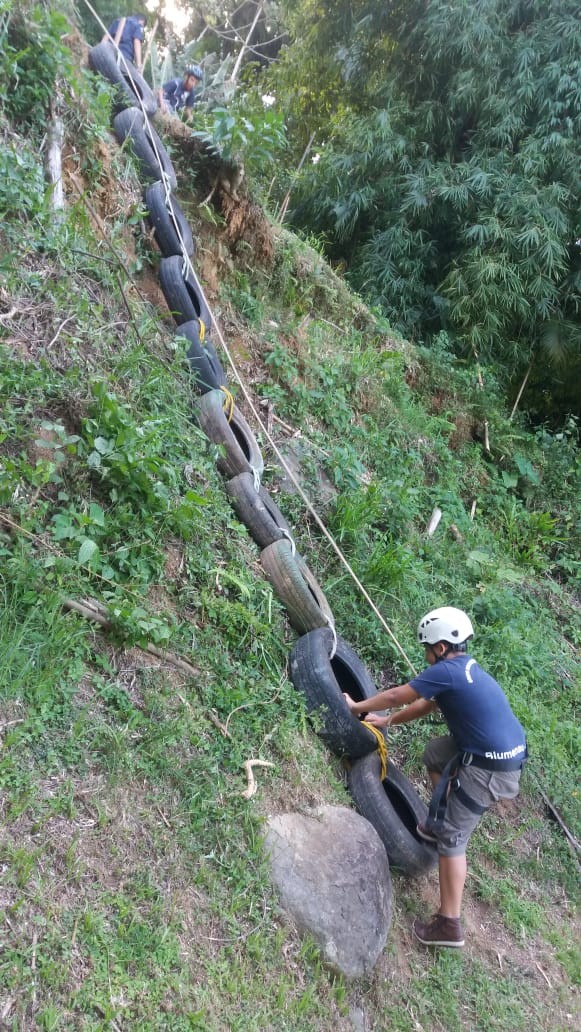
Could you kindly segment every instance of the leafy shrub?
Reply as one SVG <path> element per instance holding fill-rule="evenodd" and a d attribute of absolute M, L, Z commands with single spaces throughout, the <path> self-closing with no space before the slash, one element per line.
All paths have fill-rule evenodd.
<path fill-rule="evenodd" d="M 228 108 L 214 108 L 198 115 L 196 122 L 203 127 L 195 131 L 194 135 L 208 143 L 219 153 L 224 160 L 243 164 L 249 174 L 257 174 L 270 166 L 274 158 L 285 146 L 285 132 L 282 116 L 271 109 L 249 109 L 245 104 L 246 97 L 241 99 Z"/>
<path fill-rule="evenodd" d="M 0 215 L 4 221 L 16 218 L 31 217 L 40 213 L 44 206 L 45 184 L 42 163 L 28 149 L 0 143 Z"/>
<path fill-rule="evenodd" d="M 0 51 L 0 78 L 3 84 L 3 90 L 1 96 L 2 106 L 8 118 L 20 124 L 37 124 L 39 128 L 44 127 L 47 109 L 57 90 L 57 83 L 63 80 L 74 81 L 75 74 L 70 52 L 63 40 L 69 28 L 66 18 L 58 11 L 52 11 L 43 5 L 25 4 L 18 8 L 12 3 L 4 47 Z"/>

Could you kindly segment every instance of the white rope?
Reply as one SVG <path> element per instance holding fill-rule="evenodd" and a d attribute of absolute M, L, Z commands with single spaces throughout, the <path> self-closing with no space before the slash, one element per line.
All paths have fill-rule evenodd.
<path fill-rule="evenodd" d="M 397 649 L 413 673 L 417 671 L 401 645 L 333 537 L 314 508 L 299 482 L 278 448 L 262 419 L 244 383 L 221 331 L 213 315 L 204 291 L 199 281 L 185 248 L 184 242 L 178 227 L 178 234 L 184 262 L 184 275 L 186 268 L 192 277 L 214 325 L 218 339 L 238 384 L 257 424 L 260 428 L 282 468 L 293 484 L 309 512 L 324 535 Z M 107 28 L 88 0 L 83 1 L 105 33 Z M 162 179 L 167 176 L 162 170 L 160 155 L 152 137 L 151 141 L 159 166 Z M 135 96 L 146 123 L 149 125 L 149 119 L 140 96 Z M 130 70 L 123 54 L 119 51 L 120 58 L 129 76 Z M 256 476 L 261 484 L 258 471 L 252 469 L 256 485 Z"/>
<path fill-rule="evenodd" d="M 280 528 L 281 532 L 281 536 L 285 538 L 289 541 L 291 548 L 291 554 L 293 558 L 296 554 L 296 545 L 294 539 L 289 531 L 285 528 Z"/>
<path fill-rule="evenodd" d="M 165 203 L 168 210 L 175 216 L 172 205 L 172 192 L 169 177 L 163 169 L 161 172 L 161 181 L 164 188 L 165 198 Z"/>
<path fill-rule="evenodd" d="M 214 324 L 217 337 L 253 416 L 281 466 L 293 484 L 308 510 L 333 549 L 386 632 L 414 675 L 418 672 L 389 626 L 333 537 L 314 508 L 299 482 L 278 448 L 262 419 L 244 383 L 218 325 L 214 319 Z M 207 298 L 200 286 L 201 295 L 211 315 L 211 311 Z"/>
<path fill-rule="evenodd" d="M 254 488 L 257 494 L 260 491 L 261 483 L 261 476 L 259 470 L 251 465 L 250 469 L 253 476 Z"/>
<path fill-rule="evenodd" d="M 338 641 L 337 636 L 335 625 L 332 619 L 327 615 L 327 624 L 332 632 L 333 638 L 333 642 L 331 652 L 329 658 L 331 661 L 336 654 Z"/>

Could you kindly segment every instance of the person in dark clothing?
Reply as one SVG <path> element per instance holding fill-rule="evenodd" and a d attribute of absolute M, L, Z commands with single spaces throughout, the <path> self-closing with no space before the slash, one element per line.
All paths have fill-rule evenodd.
<path fill-rule="evenodd" d="M 195 91 L 203 78 L 203 69 L 198 65 L 187 67 L 182 77 L 177 77 L 165 83 L 159 92 L 158 99 L 161 111 L 177 115 L 179 111 L 184 110 L 187 119 L 191 117 L 195 100 Z"/>
<path fill-rule="evenodd" d="M 413 925 L 416 938 L 424 945 L 459 947 L 465 945 L 460 916 L 466 872 L 466 845 L 483 813 L 498 800 L 514 798 L 518 793 L 522 766 L 528 755 L 525 733 L 500 686 L 467 652 L 467 644 L 473 633 L 471 621 L 464 612 L 453 607 L 443 607 L 427 614 L 418 625 L 418 639 L 425 649 L 428 667 L 408 683 L 382 692 L 370 699 L 356 703 L 346 694 L 346 700 L 353 714 L 370 713 L 365 719 L 379 727 L 406 723 L 440 709 L 451 733 L 428 743 L 423 756 L 435 791 L 427 823 L 417 826 L 418 836 L 437 847 L 439 863 L 440 911 L 427 922 L 416 920 Z M 373 712 L 404 705 L 402 709 L 386 717 Z"/>
<path fill-rule="evenodd" d="M 144 39 L 144 30 L 146 23 L 146 17 L 143 13 L 118 18 L 112 23 L 103 38 L 103 42 L 108 41 L 114 43 L 126 59 L 134 63 L 138 70 L 142 71 L 142 43 Z"/>

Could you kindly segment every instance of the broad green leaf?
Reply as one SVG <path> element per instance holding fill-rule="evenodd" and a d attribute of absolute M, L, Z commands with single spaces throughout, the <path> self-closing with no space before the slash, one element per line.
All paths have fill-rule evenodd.
<path fill-rule="evenodd" d="M 78 554 L 78 562 L 81 564 L 86 564 L 99 553 L 98 545 L 92 540 L 86 537 L 82 542 Z"/>
<path fill-rule="evenodd" d="M 101 506 L 96 503 L 91 503 L 89 511 L 90 521 L 95 524 L 104 528 L 105 524 L 105 515 L 104 511 Z"/>

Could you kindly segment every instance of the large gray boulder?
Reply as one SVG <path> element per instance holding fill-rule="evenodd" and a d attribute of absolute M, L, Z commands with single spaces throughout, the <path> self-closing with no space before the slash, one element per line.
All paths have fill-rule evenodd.
<path fill-rule="evenodd" d="M 330 969 L 348 978 L 369 975 L 385 946 L 392 916 L 392 892 L 389 865 L 385 848 L 373 826 L 354 811 L 344 807 L 323 806 L 309 814 L 292 813 L 270 818 L 264 844 L 270 860 L 273 883 L 278 892 L 283 909 L 291 915 L 299 930 L 310 935 L 319 945 L 324 961 Z"/>

